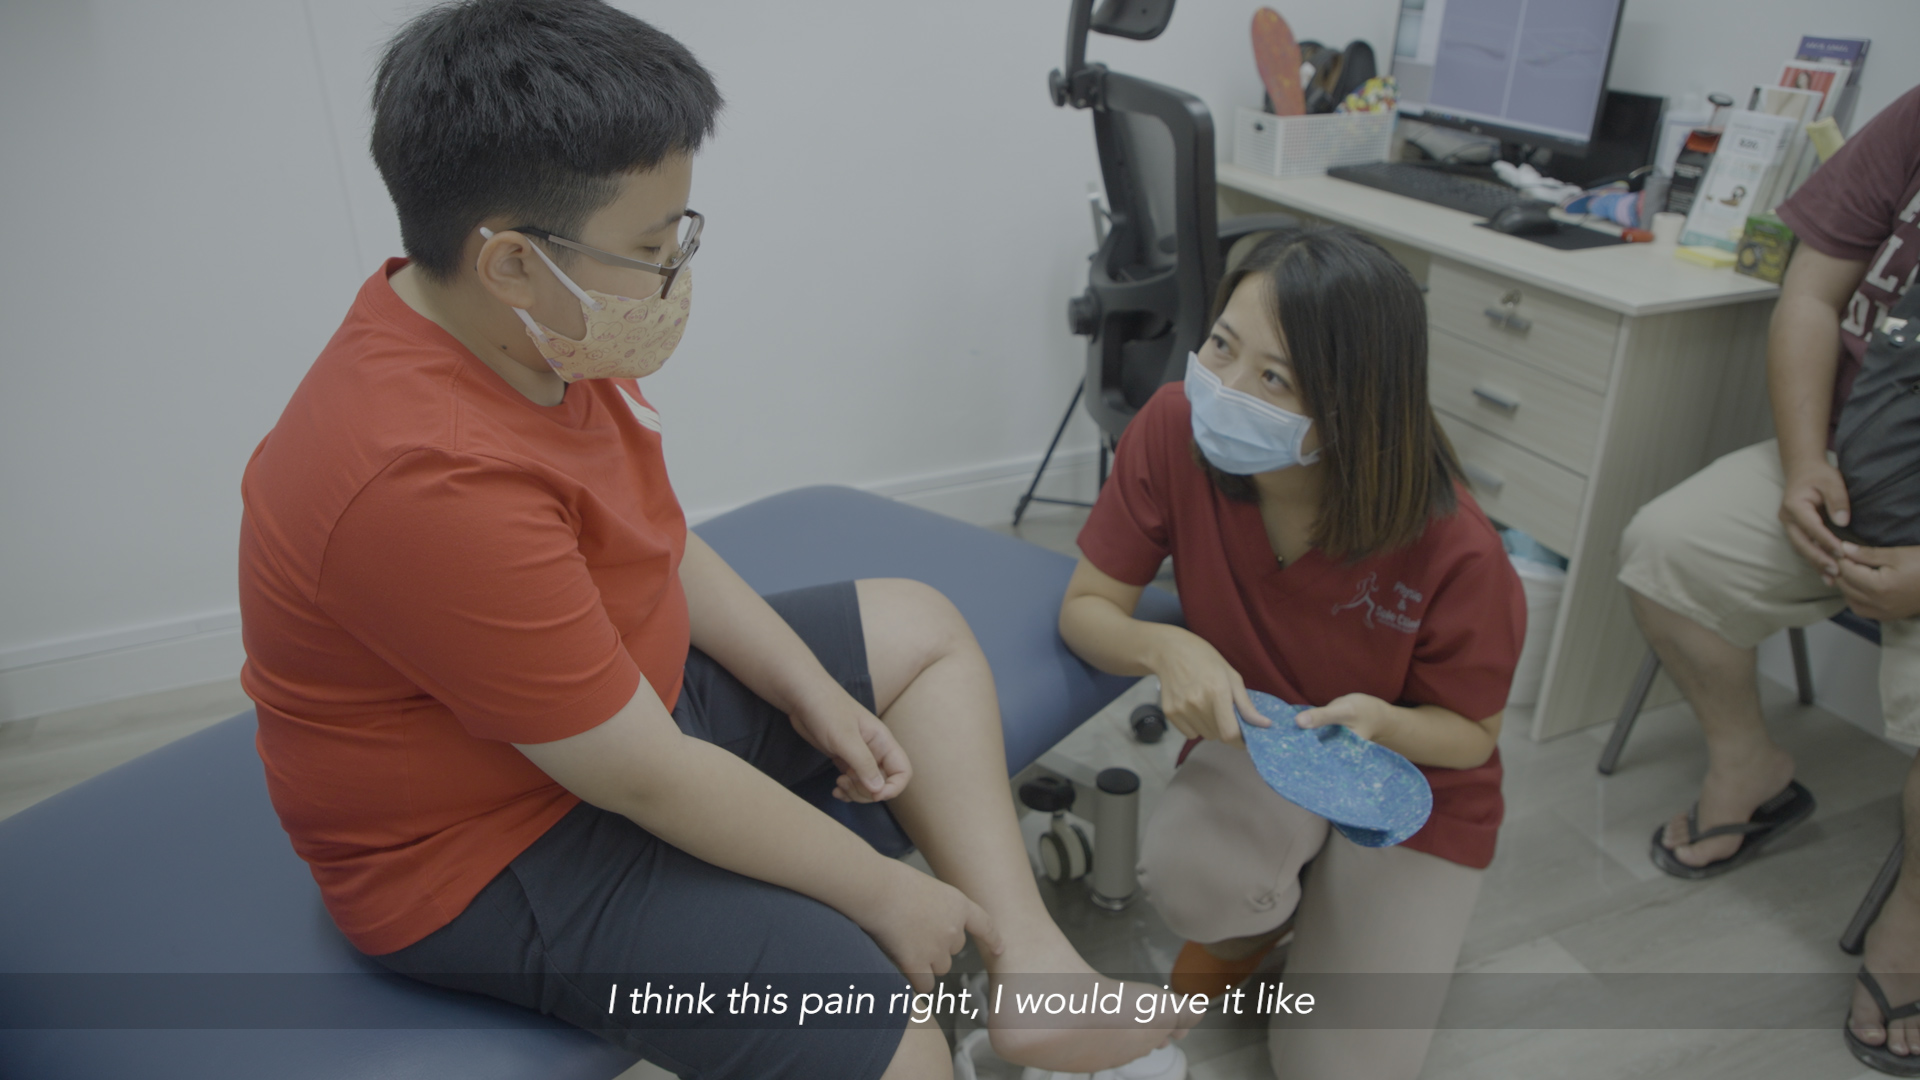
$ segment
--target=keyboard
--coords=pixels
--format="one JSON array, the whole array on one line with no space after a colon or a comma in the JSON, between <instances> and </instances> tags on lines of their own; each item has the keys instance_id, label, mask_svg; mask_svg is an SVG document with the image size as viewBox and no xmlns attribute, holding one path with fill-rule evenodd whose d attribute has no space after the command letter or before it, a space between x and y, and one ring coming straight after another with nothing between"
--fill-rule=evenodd
<instances>
[{"instance_id":1,"label":"keyboard","mask_svg":"<svg viewBox=\"0 0 1920 1080\"><path fill-rule=\"evenodd\" d=\"M1508 207L1531 201L1516 189L1503 183L1412 163L1376 163L1363 165L1337 166L1328 169L1328 176L1416 199L1488 219Z\"/></svg>"}]
</instances>

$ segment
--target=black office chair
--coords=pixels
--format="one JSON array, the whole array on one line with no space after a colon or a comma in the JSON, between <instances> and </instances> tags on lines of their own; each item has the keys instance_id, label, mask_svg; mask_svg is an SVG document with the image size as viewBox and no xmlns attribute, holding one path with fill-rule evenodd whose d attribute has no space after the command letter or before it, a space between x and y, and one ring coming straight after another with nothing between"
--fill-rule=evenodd
<instances>
[{"instance_id":1,"label":"black office chair","mask_svg":"<svg viewBox=\"0 0 1920 1080\"><path fill-rule=\"evenodd\" d=\"M1015 525L1031 501L1086 506L1078 501L1037 497L1033 493L1074 410L1084 397L1086 410L1100 429L1100 482L1104 484L1109 452L1132 417L1163 383L1183 377L1186 356L1204 341L1214 292L1224 272L1223 253L1241 237L1299 225L1290 215L1254 215L1217 222L1213 124L1205 102L1183 91L1116 72L1085 60L1088 30L1135 40L1150 40L1162 33L1171 17L1175 0L1105 0L1095 13L1092 0L1071 0L1065 68L1051 73L1049 83L1055 105L1091 110L1107 206L1095 212L1098 249L1091 259L1089 288L1068 303L1069 326L1089 340L1087 370L1027 491L1015 508Z\"/></svg>"}]
</instances>

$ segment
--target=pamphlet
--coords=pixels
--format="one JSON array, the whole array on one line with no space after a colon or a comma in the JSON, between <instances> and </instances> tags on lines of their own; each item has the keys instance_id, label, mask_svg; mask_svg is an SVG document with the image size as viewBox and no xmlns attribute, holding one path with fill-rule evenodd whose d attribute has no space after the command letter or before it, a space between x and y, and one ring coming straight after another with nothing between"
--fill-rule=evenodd
<instances>
[{"instance_id":1,"label":"pamphlet","mask_svg":"<svg viewBox=\"0 0 1920 1080\"><path fill-rule=\"evenodd\" d=\"M1793 64L1816 64L1825 69L1837 69L1845 74L1837 91L1824 108L1824 115L1833 117L1843 134L1850 131L1852 113L1858 96L1862 73L1869 49L1871 40L1804 36L1800 41ZM1783 85L1794 85L1783 81Z\"/></svg>"},{"instance_id":2,"label":"pamphlet","mask_svg":"<svg viewBox=\"0 0 1920 1080\"><path fill-rule=\"evenodd\" d=\"M1847 85L1858 85L1861 71L1870 45L1870 39L1849 39L1802 36L1795 59L1823 61L1848 67Z\"/></svg>"},{"instance_id":3,"label":"pamphlet","mask_svg":"<svg viewBox=\"0 0 1920 1080\"><path fill-rule=\"evenodd\" d=\"M1792 140L1800 131L1794 119L1750 110L1736 110L1730 116L1692 206L1680 241L1682 245L1714 246L1730 253L1736 250L1750 215L1770 210L1781 198L1787 152L1795 146Z\"/></svg>"},{"instance_id":4,"label":"pamphlet","mask_svg":"<svg viewBox=\"0 0 1920 1080\"><path fill-rule=\"evenodd\" d=\"M1768 195L1776 203L1792 193L1819 163L1806 132L1806 126L1822 118L1822 107L1831 100L1831 95L1822 90L1800 89L1783 85L1772 87L1754 87L1747 107L1755 111L1790 119L1795 123L1783 159L1785 163L1778 191ZM1783 74L1783 80L1790 76Z\"/></svg>"}]
</instances>

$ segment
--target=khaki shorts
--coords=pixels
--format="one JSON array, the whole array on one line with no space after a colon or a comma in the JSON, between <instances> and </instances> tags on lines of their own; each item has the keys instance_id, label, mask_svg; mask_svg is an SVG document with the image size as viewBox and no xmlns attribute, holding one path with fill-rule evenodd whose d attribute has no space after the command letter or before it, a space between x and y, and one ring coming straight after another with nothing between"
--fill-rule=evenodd
<instances>
[{"instance_id":1,"label":"khaki shorts","mask_svg":"<svg viewBox=\"0 0 1920 1080\"><path fill-rule=\"evenodd\" d=\"M1845 598L1793 550L1777 517L1785 483L1775 440L1769 440L1726 455L1640 509L1623 534L1620 581L1630 589L1718 633L1736 646L1751 648L1783 628L1811 625L1845 608ZM1920 744L1920 617L1883 623L1879 684L1886 735L1903 743Z\"/></svg>"}]
</instances>

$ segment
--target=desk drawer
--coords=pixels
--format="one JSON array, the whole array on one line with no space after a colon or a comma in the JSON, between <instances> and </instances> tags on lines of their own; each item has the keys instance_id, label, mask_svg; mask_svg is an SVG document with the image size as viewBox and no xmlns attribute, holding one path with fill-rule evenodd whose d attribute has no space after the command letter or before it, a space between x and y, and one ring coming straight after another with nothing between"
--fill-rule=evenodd
<instances>
[{"instance_id":1,"label":"desk drawer","mask_svg":"<svg viewBox=\"0 0 1920 1080\"><path fill-rule=\"evenodd\" d=\"M1526 283L1436 258L1429 268L1427 303L1431 327L1450 332L1469 342L1566 377L1601 393L1606 391L1620 319L1619 315Z\"/></svg>"},{"instance_id":2,"label":"desk drawer","mask_svg":"<svg viewBox=\"0 0 1920 1080\"><path fill-rule=\"evenodd\" d=\"M1465 467L1474 498L1489 517L1525 531L1556 552L1571 556L1587 479L1541 457L1490 434L1449 413L1437 410L1442 425Z\"/></svg>"},{"instance_id":3,"label":"desk drawer","mask_svg":"<svg viewBox=\"0 0 1920 1080\"><path fill-rule=\"evenodd\" d=\"M1433 405L1585 476L1591 471L1591 458L1598 439L1603 397L1599 392L1465 341L1444 330L1435 329L1430 332L1429 392Z\"/></svg>"}]
</instances>

